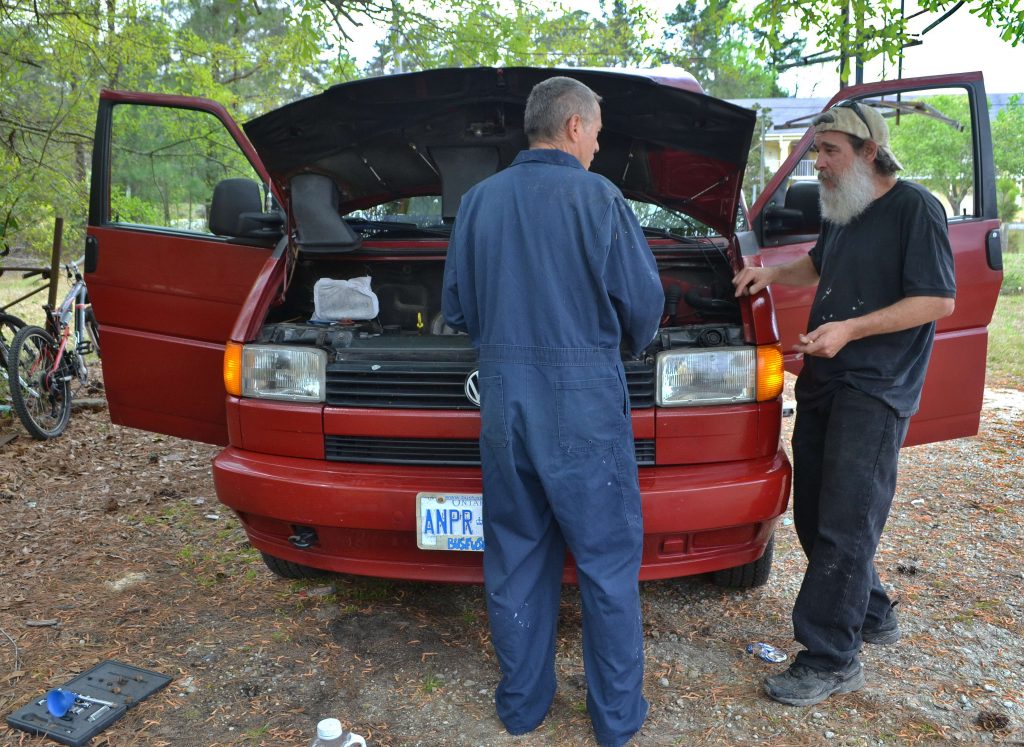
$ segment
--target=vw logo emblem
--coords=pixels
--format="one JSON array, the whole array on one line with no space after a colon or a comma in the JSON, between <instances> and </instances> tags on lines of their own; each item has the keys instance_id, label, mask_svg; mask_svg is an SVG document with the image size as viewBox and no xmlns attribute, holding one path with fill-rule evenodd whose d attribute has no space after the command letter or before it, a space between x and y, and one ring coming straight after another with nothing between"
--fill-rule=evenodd
<instances>
[{"instance_id":1,"label":"vw logo emblem","mask_svg":"<svg viewBox=\"0 0 1024 747\"><path fill-rule=\"evenodd\" d=\"M467 377L464 384L464 392L468 400L473 404L478 407L480 406L479 375L479 370L473 370Z\"/></svg>"}]
</instances>

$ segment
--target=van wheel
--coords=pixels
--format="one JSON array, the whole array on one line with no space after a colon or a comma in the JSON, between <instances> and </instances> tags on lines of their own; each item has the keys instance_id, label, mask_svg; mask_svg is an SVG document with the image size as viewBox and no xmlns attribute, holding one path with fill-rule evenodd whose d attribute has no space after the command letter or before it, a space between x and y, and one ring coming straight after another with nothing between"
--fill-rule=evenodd
<instances>
[{"instance_id":1,"label":"van wheel","mask_svg":"<svg viewBox=\"0 0 1024 747\"><path fill-rule=\"evenodd\" d=\"M261 551L262 559L269 570L279 577L292 580L299 579L312 579L321 578L330 574L328 571L299 564L277 558Z\"/></svg>"},{"instance_id":2,"label":"van wheel","mask_svg":"<svg viewBox=\"0 0 1024 747\"><path fill-rule=\"evenodd\" d=\"M774 533L766 545L764 553L759 559L743 565L714 572L712 576L712 581L716 586L742 589L758 587L764 585L769 579L773 559L774 539Z\"/></svg>"}]
</instances>

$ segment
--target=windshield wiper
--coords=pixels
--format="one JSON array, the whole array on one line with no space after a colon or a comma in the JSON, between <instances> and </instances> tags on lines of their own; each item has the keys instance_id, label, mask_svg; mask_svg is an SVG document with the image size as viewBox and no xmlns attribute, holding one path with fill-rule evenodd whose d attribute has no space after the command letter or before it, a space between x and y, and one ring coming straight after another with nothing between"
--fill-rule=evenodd
<instances>
[{"instance_id":1,"label":"windshield wiper","mask_svg":"<svg viewBox=\"0 0 1024 747\"><path fill-rule=\"evenodd\" d=\"M642 226L645 235L671 239L680 243L694 245L703 243L700 239L679 234L671 230L648 226Z\"/></svg>"},{"instance_id":2,"label":"windshield wiper","mask_svg":"<svg viewBox=\"0 0 1024 747\"><path fill-rule=\"evenodd\" d=\"M356 231L362 234L370 234L377 235L395 232L407 232L430 236L449 236L451 231L450 227L436 227L422 226L413 222L384 221L361 218L345 218L346 222Z\"/></svg>"}]
</instances>

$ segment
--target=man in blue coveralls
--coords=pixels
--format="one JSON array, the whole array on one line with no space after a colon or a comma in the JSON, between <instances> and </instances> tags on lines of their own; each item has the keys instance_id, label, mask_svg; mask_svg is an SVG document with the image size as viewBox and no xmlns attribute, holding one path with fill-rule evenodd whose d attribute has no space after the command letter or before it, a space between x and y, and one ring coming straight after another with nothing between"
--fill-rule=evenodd
<instances>
[{"instance_id":1,"label":"man in blue coveralls","mask_svg":"<svg viewBox=\"0 0 1024 747\"><path fill-rule=\"evenodd\" d=\"M655 336L665 300L655 261L637 220L618 189L604 177L589 172L601 126L600 97L572 78L552 77L534 87L526 103L524 126L530 149L520 153L509 167L477 185L463 196L449 247L445 270L443 308L448 325L468 332L479 353L485 553L483 561L489 620L502 675L495 697L498 716L511 734L532 732L544 719L556 692L554 656L562 574L567 546L575 559L583 608L583 654L588 688L587 705L598 742L611 747L625 744L642 725L649 707L642 694L643 646L638 581L643 532L629 402L620 346L638 356Z\"/></svg>"}]
</instances>

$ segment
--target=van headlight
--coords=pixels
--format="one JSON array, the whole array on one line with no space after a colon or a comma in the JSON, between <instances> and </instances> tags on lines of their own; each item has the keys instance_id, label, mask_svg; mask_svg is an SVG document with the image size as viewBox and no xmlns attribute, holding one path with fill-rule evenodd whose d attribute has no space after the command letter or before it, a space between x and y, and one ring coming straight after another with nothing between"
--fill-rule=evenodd
<instances>
[{"instance_id":1,"label":"van headlight","mask_svg":"<svg viewBox=\"0 0 1024 747\"><path fill-rule=\"evenodd\" d=\"M247 344L243 346L241 358L241 395L245 397L306 402L322 402L325 398L327 353L318 348Z\"/></svg>"},{"instance_id":2,"label":"van headlight","mask_svg":"<svg viewBox=\"0 0 1024 747\"><path fill-rule=\"evenodd\" d=\"M765 345L670 351L661 352L657 358L657 405L666 407L742 403L774 399L781 393L783 382L782 354L779 345Z\"/></svg>"}]
</instances>

